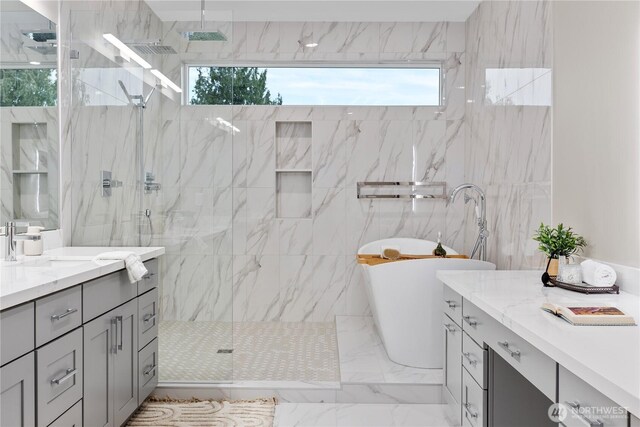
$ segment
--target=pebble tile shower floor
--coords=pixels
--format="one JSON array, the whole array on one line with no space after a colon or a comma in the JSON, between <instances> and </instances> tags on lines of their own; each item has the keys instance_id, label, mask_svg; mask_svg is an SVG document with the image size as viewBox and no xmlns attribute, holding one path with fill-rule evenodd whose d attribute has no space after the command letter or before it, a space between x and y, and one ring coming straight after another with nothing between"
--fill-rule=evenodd
<instances>
[{"instance_id":1,"label":"pebble tile shower floor","mask_svg":"<svg viewBox=\"0 0 640 427\"><path fill-rule=\"evenodd\" d=\"M340 380L335 322L237 322L195 321L162 321L159 326L159 374L161 382L209 383L239 381L280 381L335 382ZM217 351L233 349L232 353Z\"/></svg>"}]
</instances>

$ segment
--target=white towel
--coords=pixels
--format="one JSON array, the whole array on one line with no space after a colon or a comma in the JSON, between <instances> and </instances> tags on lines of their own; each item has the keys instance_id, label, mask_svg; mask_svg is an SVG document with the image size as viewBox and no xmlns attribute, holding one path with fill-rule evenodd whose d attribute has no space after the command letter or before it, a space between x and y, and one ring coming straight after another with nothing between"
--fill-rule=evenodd
<instances>
[{"instance_id":1,"label":"white towel","mask_svg":"<svg viewBox=\"0 0 640 427\"><path fill-rule=\"evenodd\" d=\"M583 281L594 286L611 286L616 283L617 276L615 270L608 265L596 262L592 260L586 260L581 263Z\"/></svg>"},{"instance_id":2,"label":"white towel","mask_svg":"<svg viewBox=\"0 0 640 427\"><path fill-rule=\"evenodd\" d=\"M129 279L132 284L142 279L148 272L143 263L139 255L128 251L115 251L113 252L107 252L97 255L94 259L94 261L101 260L121 260L125 262Z\"/></svg>"}]
</instances>

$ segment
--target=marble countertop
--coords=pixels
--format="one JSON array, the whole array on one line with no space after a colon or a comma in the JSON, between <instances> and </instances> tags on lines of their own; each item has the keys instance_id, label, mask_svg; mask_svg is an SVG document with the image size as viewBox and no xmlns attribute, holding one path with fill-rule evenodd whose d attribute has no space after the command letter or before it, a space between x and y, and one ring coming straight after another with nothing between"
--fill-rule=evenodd
<instances>
[{"instance_id":1,"label":"marble countertop","mask_svg":"<svg viewBox=\"0 0 640 427\"><path fill-rule=\"evenodd\" d=\"M575 326L540 309L541 304L546 301L563 305L577 304L584 305L612 305L635 317L636 322L640 322L640 297L622 292L618 295L587 295L556 288L543 288L540 279L541 271L439 271L436 276L448 286L557 362L607 396L621 406L625 407L637 417L640 413L640 327Z\"/></svg>"},{"instance_id":2,"label":"marble countertop","mask_svg":"<svg viewBox=\"0 0 640 427\"><path fill-rule=\"evenodd\" d=\"M43 256L33 257L21 256L17 262L4 261L0 262L0 311L20 304L76 285L125 268L124 261L111 260L107 261L92 261L93 257L104 252L125 250L136 253L145 261L163 255L165 251L163 247L63 247L43 252Z\"/></svg>"}]
</instances>

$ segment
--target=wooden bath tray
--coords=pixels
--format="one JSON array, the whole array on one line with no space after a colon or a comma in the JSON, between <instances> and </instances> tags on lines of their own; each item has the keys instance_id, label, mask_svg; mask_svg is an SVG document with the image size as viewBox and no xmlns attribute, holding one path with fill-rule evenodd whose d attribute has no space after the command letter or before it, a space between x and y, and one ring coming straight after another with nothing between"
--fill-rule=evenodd
<instances>
[{"instance_id":1,"label":"wooden bath tray","mask_svg":"<svg viewBox=\"0 0 640 427\"><path fill-rule=\"evenodd\" d=\"M358 264L366 264L372 266L392 262L408 260L425 259L434 259L443 258L438 256L432 255L418 255L402 254L399 259L393 260L383 258L379 255L371 254L358 254L356 256ZM464 255L448 255L444 257L446 258L468 259L468 256Z\"/></svg>"}]
</instances>

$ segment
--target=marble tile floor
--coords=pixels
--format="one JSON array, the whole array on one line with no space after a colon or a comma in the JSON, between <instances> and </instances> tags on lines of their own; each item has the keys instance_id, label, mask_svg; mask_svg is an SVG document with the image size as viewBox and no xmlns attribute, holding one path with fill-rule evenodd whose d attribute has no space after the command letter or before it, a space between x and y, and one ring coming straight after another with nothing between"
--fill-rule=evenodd
<instances>
[{"instance_id":1,"label":"marble tile floor","mask_svg":"<svg viewBox=\"0 0 640 427\"><path fill-rule=\"evenodd\" d=\"M184 383L206 383L245 382L249 386L256 382L307 383L337 383L339 378L335 324L331 322L252 322L180 321L162 321L159 325L159 378L161 382ZM217 352L232 349L232 353Z\"/></svg>"},{"instance_id":2,"label":"marble tile floor","mask_svg":"<svg viewBox=\"0 0 640 427\"><path fill-rule=\"evenodd\" d=\"M447 406L439 404L357 404L305 403L301 404L291 403L284 403L276 406L274 427L390 427L394 426L405 427L447 427L456 425L448 416Z\"/></svg>"},{"instance_id":3,"label":"marble tile floor","mask_svg":"<svg viewBox=\"0 0 640 427\"><path fill-rule=\"evenodd\" d=\"M443 369L425 369L403 366L391 361L376 330L373 318L369 316L336 316L336 325L339 355L341 380L342 384L366 384L389 385L394 384L419 385L441 385L443 381Z\"/></svg>"}]
</instances>

